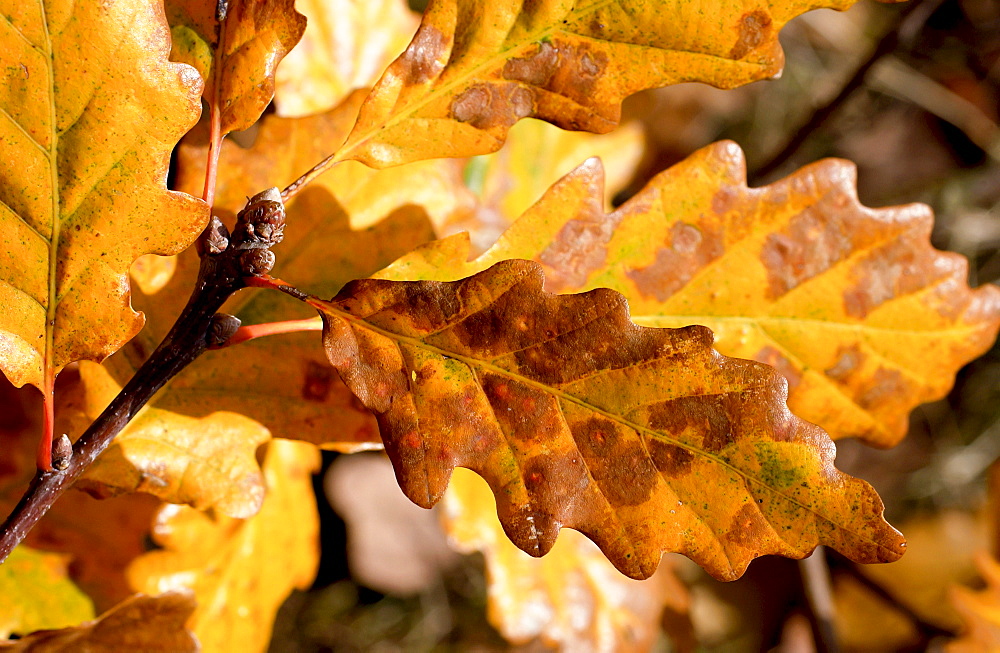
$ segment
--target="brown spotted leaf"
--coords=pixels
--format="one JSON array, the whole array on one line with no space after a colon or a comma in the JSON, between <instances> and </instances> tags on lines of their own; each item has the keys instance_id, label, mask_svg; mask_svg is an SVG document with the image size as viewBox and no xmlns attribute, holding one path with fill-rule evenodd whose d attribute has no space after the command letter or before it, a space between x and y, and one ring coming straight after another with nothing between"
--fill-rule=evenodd
<instances>
[{"instance_id":1,"label":"brown spotted leaf","mask_svg":"<svg viewBox=\"0 0 1000 653\"><path fill-rule=\"evenodd\" d=\"M166 9L173 39L172 59L193 65L205 80L204 95L206 102L219 108L222 134L243 130L256 122L273 97L275 85L274 78L277 65L299 40L306 26L306 18L294 10L294 0L227 0L228 11L221 28L216 16L216 3L203 0L167 0Z\"/></svg>"},{"instance_id":2,"label":"brown spotted leaf","mask_svg":"<svg viewBox=\"0 0 1000 653\"><path fill-rule=\"evenodd\" d=\"M512 124L525 117L537 117L567 129L608 132L619 122L621 100L637 91L681 82L700 81L727 88L776 75L784 62L776 36L788 19L820 6L844 9L854 3L850 0L761 2L751 8L742 2L715 2L709 11L700 4L677 0L650 3L646 0L542 0L529 3L513 0L485 3L472 0L433 0L428 6L421 25L406 51L388 68L368 97L357 124L336 160L356 159L374 167L384 167L430 157L477 155L498 149Z\"/></svg>"},{"instance_id":3,"label":"brown spotted leaf","mask_svg":"<svg viewBox=\"0 0 1000 653\"><path fill-rule=\"evenodd\" d=\"M190 67L167 62L169 35L162 12L154 3L132 2L99 3L52 0L43 4L6 0L0 3L2 43L0 58L0 225L4 254L0 261L0 370L16 385L48 386L59 369L76 360L101 360L127 342L142 327L142 317L129 307L128 267L143 253L175 253L193 242L208 218L206 205L186 195L167 191L164 183L172 148L198 116L201 82Z\"/></svg>"},{"instance_id":4,"label":"brown spotted leaf","mask_svg":"<svg viewBox=\"0 0 1000 653\"><path fill-rule=\"evenodd\" d=\"M560 297L543 292L541 266L528 261L505 261L470 278L451 283L362 280L349 283L333 301L309 300L323 313L326 354L353 392L376 414L385 446L404 492L417 504L430 507L442 496L454 466L468 467L485 478L496 494L500 519L513 543L537 556L550 550L561 527L578 529L596 542L618 569L637 579L651 576L665 550L686 554L720 579L740 577L751 559L769 553L802 558L818 544L828 544L856 560L868 562L897 560L904 546L901 536L882 519L882 503L871 487L833 468L834 445L822 430L793 416L785 407L785 381L770 368L753 362L722 357L711 349L712 335L707 328L651 329L631 324L624 297L610 289Z\"/></svg>"},{"instance_id":5,"label":"brown spotted leaf","mask_svg":"<svg viewBox=\"0 0 1000 653\"><path fill-rule=\"evenodd\" d=\"M458 468L443 499L444 525L455 547L465 553L482 552L486 560L489 621L512 643L520 645L539 638L547 645L563 651L649 651L658 634L661 614L665 607L678 617L687 617L689 602L687 590L674 574L668 558L652 577L643 581L627 578L618 573L596 546L579 533L571 530L562 532L553 549L542 558L533 558L515 547L507 538L496 516L495 504L489 487L472 473ZM692 633L688 616L688 637L686 643L690 643Z\"/></svg>"},{"instance_id":6,"label":"brown spotted leaf","mask_svg":"<svg viewBox=\"0 0 1000 653\"><path fill-rule=\"evenodd\" d=\"M367 88L374 84L386 66L405 49L420 21L404 0L297 0L296 7L308 20L302 39L289 53L277 71L274 103L277 114L287 117L310 115L333 108L357 88Z\"/></svg>"},{"instance_id":7,"label":"brown spotted leaf","mask_svg":"<svg viewBox=\"0 0 1000 653\"><path fill-rule=\"evenodd\" d=\"M148 653L197 653L202 650L198 640L184 625L196 607L191 593L171 592L157 596L136 595L124 601L95 620L59 630L39 631L16 641L0 643L0 649L6 653L116 653L124 651L142 651Z\"/></svg>"},{"instance_id":8,"label":"brown spotted leaf","mask_svg":"<svg viewBox=\"0 0 1000 653\"><path fill-rule=\"evenodd\" d=\"M534 259L544 265L549 291L572 292L607 286L626 295L634 322L647 326L678 327L694 323L710 327L716 335L716 346L724 355L754 359L777 368L790 381L789 407L800 417L823 426L835 437L860 437L872 444L890 447L905 435L909 412L918 404L945 396L959 367L989 349L1000 325L1000 291L991 285L972 291L967 284L967 263L962 257L933 249L929 240L933 217L926 205L912 205L882 209L865 208L856 199L854 166L844 161L824 160L763 188L747 188L743 155L735 143L723 142L707 147L653 179L642 191L611 214L603 208L603 170L599 160L590 160L555 185L502 236L492 249L468 263L468 242L458 237L430 244L408 255L377 276L382 278L451 280L468 276L506 258Z\"/></svg>"},{"instance_id":9,"label":"brown spotted leaf","mask_svg":"<svg viewBox=\"0 0 1000 653\"><path fill-rule=\"evenodd\" d=\"M311 478L319 463L319 453L311 444L275 439L268 444L262 465L266 479L267 496L261 511L250 519L242 520L201 512L185 506L166 505L158 514L152 536L159 548L133 561L127 572L133 587L150 594L179 589L193 591L198 607L188 623L206 651L232 651L249 652L266 650L277 609L294 588L305 589L311 584L317 568L319 551L318 520Z\"/></svg>"}]
</instances>

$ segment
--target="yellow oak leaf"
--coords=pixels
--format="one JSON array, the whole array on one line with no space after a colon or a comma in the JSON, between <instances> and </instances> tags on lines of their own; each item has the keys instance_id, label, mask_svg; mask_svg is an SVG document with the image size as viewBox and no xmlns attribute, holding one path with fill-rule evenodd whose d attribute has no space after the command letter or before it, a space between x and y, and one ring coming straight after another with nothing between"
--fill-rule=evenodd
<instances>
[{"instance_id":1,"label":"yellow oak leaf","mask_svg":"<svg viewBox=\"0 0 1000 653\"><path fill-rule=\"evenodd\" d=\"M285 55L299 41L306 26L306 18L294 10L294 0L232 0L216 3L199 0L168 0L165 5L173 39L172 59L193 65L205 80L204 99L211 105L217 106L220 112L220 126L222 134L246 129L256 122L274 95L276 67ZM218 6L227 7L224 21L220 24L217 13Z\"/></svg>"},{"instance_id":2,"label":"yellow oak leaf","mask_svg":"<svg viewBox=\"0 0 1000 653\"><path fill-rule=\"evenodd\" d=\"M491 623L513 644L524 644L539 637L545 644L567 651L623 652L650 650L659 632L660 617L667 603L676 616L688 613L689 599L686 588L674 575L667 560L650 579L641 581L622 576L593 543L577 531L563 530L551 551L541 558L533 558L515 547L507 538L496 516L495 504L488 485L469 471L457 468L442 502L444 525L455 547L466 554L480 551L485 555L488 584L488 616Z\"/></svg>"},{"instance_id":3,"label":"yellow oak leaf","mask_svg":"<svg viewBox=\"0 0 1000 653\"><path fill-rule=\"evenodd\" d=\"M0 3L4 47L0 51L0 186L0 230L5 254L0 261L0 370L17 386L29 383L50 392L54 377L65 365L78 360L102 360L139 332L143 318L129 307L128 268L136 258L145 253L173 254L192 243L207 222L207 206L184 193L168 192L164 183L172 147L199 116L201 82L191 67L167 62L170 43L162 10L147 2L84 3L60 0L35 3L6 0Z\"/></svg>"},{"instance_id":4,"label":"yellow oak leaf","mask_svg":"<svg viewBox=\"0 0 1000 653\"><path fill-rule=\"evenodd\" d=\"M296 7L308 20L303 37L287 56L277 71L274 103L278 114L285 117L298 117L321 112L333 108L355 89L371 87L388 64L404 50L416 30L419 20L404 0L298 0Z\"/></svg>"},{"instance_id":5,"label":"yellow oak leaf","mask_svg":"<svg viewBox=\"0 0 1000 653\"><path fill-rule=\"evenodd\" d=\"M252 518L243 520L205 513L184 506L166 505L159 513L153 528L153 539L162 548L150 552L132 562L127 575L136 590L150 594L179 590L192 590L198 605L188 623L205 651L263 651L267 649L276 612L293 588L305 589L312 582L318 563L318 520L311 478L319 463L319 453L313 445L285 440L274 440L267 445L263 466L268 495L260 512Z\"/></svg>"},{"instance_id":6,"label":"yellow oak leaf","mask_svg":"<svg viewBox=\"0 0 1000 653\"><path fill-rule=\"evenodd\" d=\"M610 214L603 207L603 169L598 159L588 161L551 188L483 256L468 262L468 240L460 236L425 245L375 276L382 278L451 280L467 276L507 258L533 259L544 265L549 291L576 292L605 286L626 295L634 323L667 328L699 323L714 330L718 350L728 356L754 359L777 368L789 381L789 407L800 417L823 426L835 437L859 437L871 444L890 447L905 435L909 412L918 404L945 396L958 369L990 347L1000 326L1000 291L992 284L973 291L967 286L967 262L960 256L935 250L928 242L933 218L927 206L914 205L874 210L861 206L856 197L853 165L839 160L823 160L764 188L747 188L743 155L735 143L723 142L704 148L652 180L641 192Z\"/></svg>"},{"instance_id":7,"label":"yellow oak leaf","mask_svg":"<svg viewBox=\"0 0 1000 653\"><path fill-rule=\"evenodd\" d=\"M561 527L578 529L596 542L620 571L637 579L652 575L664 551L684 553L720 580L739 578L752 558L770 553L802 558L822 542L862 562L892 561L903 555L903 538L882 519L882 502L868 484L843 474L833 467L834 445L822 430L797 418L786 409L786 383L771 367L721 356L711 349L712 333L704 327L653 330L630 323L624 296L602 288L578 295L544 294L541 266L530 261L505 261L459 282L397 282L373 279L352 281L331 301L308 299L324 318L324 347L350 390L376 415L383 440L403 491L416 503L427 508L441 498L454 466L468 467L485 478L496 494L500 519L513 543L536 556L549 551Z\"/></svg>"}]
</instances>

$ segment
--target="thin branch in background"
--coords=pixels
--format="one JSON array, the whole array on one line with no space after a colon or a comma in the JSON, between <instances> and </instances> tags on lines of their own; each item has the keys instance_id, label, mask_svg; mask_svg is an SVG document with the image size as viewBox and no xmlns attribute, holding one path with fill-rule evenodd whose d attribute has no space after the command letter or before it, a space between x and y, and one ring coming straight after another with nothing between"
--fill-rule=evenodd
<instances>
[{"instance_id":1,"label":"thin branch in background","mask_svg":"<svg viewBox=\"0 0 1000 653\"><path fill-rule=\"evenodd\" d=\"M829 569L827 565L825 547L819 545L810 556L798 562L804 588L816 630L816 643L817 653L839 653L841 649L836 629L832 587Z\"/></svg>"}]
</instances>

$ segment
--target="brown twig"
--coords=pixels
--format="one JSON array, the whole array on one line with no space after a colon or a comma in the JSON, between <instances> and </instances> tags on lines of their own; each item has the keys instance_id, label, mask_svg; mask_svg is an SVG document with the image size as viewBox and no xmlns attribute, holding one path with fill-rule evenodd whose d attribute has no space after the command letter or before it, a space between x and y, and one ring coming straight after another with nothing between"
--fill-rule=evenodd
<instances>
[{"instance_id":1,"label":"brown twig","mask_svg":"<svg viewBox=\"0 0 1000 653\"><path fill-rule=\"evenodd\" d=\"M284 208L277 189L270 189L253 197L239 214L236 229L231 237L218 219L214 218L199 242L199 250L202 254L198 280L186 307L164 340L110 404L75 443L70 453L65 446L57 451L59 458L52 471L39 471L32 480L26 493L0 528L0 562L2 562L60 496L87 468L158 390L208 348L219 345L235 331L234 318L216 312L232 294L247 286L247 278L269 271L273 258L270 248L281 240L284 223Z\"/></svg>"}]
</instances>

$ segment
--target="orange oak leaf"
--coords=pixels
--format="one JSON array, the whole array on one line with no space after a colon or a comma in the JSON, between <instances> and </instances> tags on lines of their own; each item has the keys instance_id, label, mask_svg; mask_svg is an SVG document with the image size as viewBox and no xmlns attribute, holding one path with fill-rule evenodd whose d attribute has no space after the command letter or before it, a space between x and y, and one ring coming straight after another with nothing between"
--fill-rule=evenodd
<instances>
[{"instance_id":1,"label":"orange oak leaf","mask_svg":"<svg viewBox=\"0 0 1000 653\"><path fill-rule=\"evenodd\" d=\"M0 222L5 254L0 263L0 369L17 387L27 383L51 391L53 377L70 361L103 359L140 331L143 318L129 307L128 267L144 253L174 254L193 242L208 218L206 205L182 193L168 192L164 184L172 147L199 116L201 83L191 67L167 62L169 36L161 9L147 2L88 3L52 0L42 5L6 0L0 3L4 47L0 53L0 141Z\"/></svg>"},{"instance_id":2,"label":"orange oak leaf","mask_svg":"<svg viewBox=\"0 0 1000 653\"><path fill-rule=\"evenodd\" d=\"M633 321L644 326L677 327L694 323L710 327L716 335L716 347L727 356L754 359L777 368L790 382L789 406L799 417L824 426L835 438L854 436L879 446L892 446L905 436L910 409L946 395L960 366L984 352L995 339L1000 322L1000 291L992 284L972 291L967 284L967 262L960 256L935 250L929 242L933 216L923 204L870 210L856 200L854 166L839 160L820 161L766 187L747 188L743 153L735 143L723 142L704 148L652 180L641 192L610 214L603 207L603 170L599 160L590 160L555 185L482 256L468 263L468 241L460 237L428 244L377 275L381 278L455 280L485 269L502 259L534 259L544 265L549 291L572 292L607 286L626 295Z\"/></svg>"},{"instance_id":3,"label":"orange oak leaf","mask_svg":"<svg viewBox=\"0 0 1000 653\"><path fill-rule=\"evenodd\" d=\"M35 632L19 640L0 643L0 649L8 653L72 653L76 652L99 653L117 651L142 651L152 653L197 653L202 650L198 640L185 626L185 622L195 609L194 600L190 593L174 592L155 597L135 594L96 619L73 627Z\"/></svg>"},{"instance_id":4,"label":"orange oak leaf","mask_svg":"<svg viewBox=\"0 0 1000 653\"><path fill-rule=\"evenodd\" d=\"M822 430L795 417L785 408L786 382L770 368L753 362L722 357L711 349L712 335L707 328L649 329L630 323L624 296L603 288L579 295L556 296L543 292L541 266L529 261L504 261L477 275L454 283L362 280L349 283L333 301L309 300L323 315L326 354L353 392L376 414L385 446L404 492L418 505L431 506L442 496L454 466L468 467L485 478L497 496L499 518L512 542L536 557L550 550L561 527L578 529L596 542L620 571L637 579L652 575L664 551L683 552L719 579L739 578L752 558L771 553L802 558L819 543L827 544L860 562L892 561L903 553L903 538L882 519L882 502L871 487L834 469L834 445Z\"/></svg>"},{"instance_id":5,"label":"orange oak leaf","mask_svg":"<svg viewBox=\"0 0 1000 653\"><path fill-rule=\"evenodd\" d=\"M36 630L60 628L77 624L94 618L94 609L90 600L68 577L69 556L65 554L48 553L23 546L16 548L0 568L0 596L4 596L5 608L0 615L0 639L6 639L13 633L23 636Z\"/></svg>"},{"instance_id":6,"label":"orange oak leaf","mask_svg":"<svg viewBox=\"0 0 1000 653\"><path fill-rule=\"evenodd\" d=\"M205 81L204 100L220 109L221 133L244 130L256 122L274 95L276 66L301 37L306 25L306 18L294 10L294 0L231 0L219 4L228 8L221 26L217 17L217 3L200 0L167 0L166 9L173 39L172 59L193 65Z\"/></svg>"},{"instance_id":7,"label":"orange oak leaf","mask_svg":"<svg viewBox=\"0 0 1000 653\"><path fill-rule=\"evenodd\" d=\"M532 558L512 545L506 537L496 516L495 504L489 486L467 470L457 469L442 502L445 527L456 549L468 553L482 551L485 557L488 580L488 618L510 643L522 645L539 637L547 645L564 651L650 651L659 631L660 615L666 604L677 616L688 613L689 599L686 588L674 575L668 558L651 578L640 582L620 575L598 549L580 533L570 530L561 533L552 550L540 559Z\"/></svg>"},{"instance_id":8,"label":"orange oak leaf","mask_svg":"<svg viewBox=\"0 0 1000 653\"><path fill-rule=\"evenodd\" d=\"M986 587L978 592L962 587L954 587L951 593L951 602L966 624L961 636L947 645L946 649L948 653L990 653L1000 649L1000 565L986 553L977 559L977 565L986 583Z\"/></svg>"},{"instance_id":9,"label":"orange oak leaf","mask_svg":"<svg viewBox=\"0 0 1000 653\"><path fill-rule=\"evenodd\" d=\"M166 505L159 513L153 531L153 539L161 547L133 561L127 572L134 587L149 594L181 589L193 591L198 606L188 623L206 651L266 651L276 611L293 588L305 589L312 582L318 562L318 520L311 476L319 464L319 453L311 444L275 439L268 444L263 464L267 487L267 497L260 512L250 519L240 520L204 513L185 506Z\"/></svg>"},{"instance_id":10,"label":"orange oak leaf","mask_svg":"<svg viewBox=\"0 0 1000 653\"><path fill-rule=\"evenodd\" d=\"M369 87L376 82L385 67L405 49L419 24L419 19L404 0L298 0L295 7L309 19L303 37L286 57L283 65L277 69L274 103L278 115L289 117L305 116L327 110L337 105L355 89Z\"/></svg>"},{"instance_id":11,"label":"orange oak leaf","mask_svg":"<svg viewBox=\"0 0 1000 653\"><path fill-rule=\"evenodd\" d=\"M593 0L524 2L513 0L484 3L467 0L433 0L427 7L420 27L406 51L388 68L370 94L352 133L334 160L354 159L375 167L386 167L433 156L469 156L498 150L512 124L525 117L537 117L567 129L608 132L619 122L621 100L639 90L698 80L727 88L776 75L784 61L776 35L790 18L819 6L846 9L852 0L766 2L750 9L742 2L714 3L710 12L697 3Z\"/></svg>"},{"instance_id":12,"label":"orange oak leaf","mask_svg":"<svg viewBox=\"0 0 1000 653\"><path fill-rule=\"evenodd\" d=\"M75 486L99 497L116 496L123 493L143 492L172 503L187 504L201 510L212 508L231 517L246 518L258 512L263 501L264 481L259 469L256 454L258 447L270 439L268 430L253 420L233 412L213 412L202 418L182 416L147 405L138 412L111 444L83 474ZM64 398L59 411L66 422L77 422L65 428L70 434L82 432L121 391L121 386L104 366L82 361L80 365L80 383Z\"/></svg>"},{"instance_id":13,"label":"orange oak leaf","mask_svg":"<svg viewBox=\"0 0 1000 653\"><path fill-rule=\"evenodd\" d=\"M122 573L129 561L146 551L148 533L158 501L151 496L138 494L99 501L82 492L70 491L61 496L54 506L29 533L23 546L42 552L63 555L69 559L69 578L92 599L97 613L109 609L132 593ZM5 379L0 378L0 441L3 455L0 459L0 512L8 515L20 498L36 471L34 453L41 417L41 396L28 388L16 389ZM21 586L30 586L32 582L18 573L15 581ZM70 369L59 378L61 388L74 374ZM15 569L5 563L0 570Z\"/></svg>"}]
</instances>

